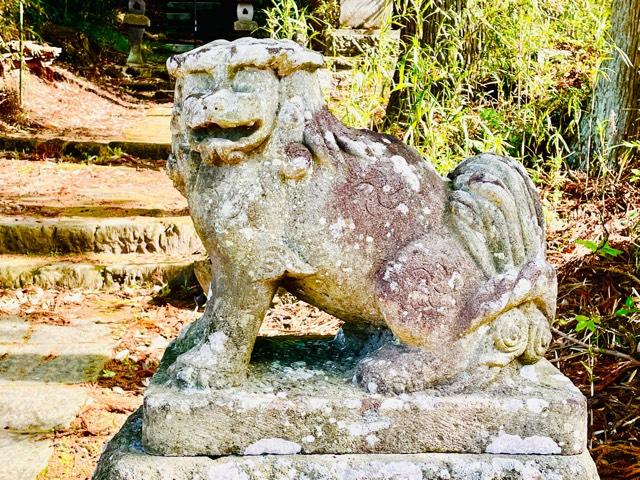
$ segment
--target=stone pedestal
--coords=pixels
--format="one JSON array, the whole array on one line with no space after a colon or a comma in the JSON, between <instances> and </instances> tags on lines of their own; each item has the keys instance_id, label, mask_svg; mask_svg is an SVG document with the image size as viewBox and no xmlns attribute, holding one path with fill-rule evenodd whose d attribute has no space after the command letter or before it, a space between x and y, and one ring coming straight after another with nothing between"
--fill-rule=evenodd
<instances>
[{"instance_id":1,"label":"stone pedestal","mask_svg":"<svg viewBox=\"0 0 640 480\"><path fill-rule=\"evenodd\" d=\"M393 13L393 3L389 0L375 0L371 1L359 0L340 0L339 27L328 32L326 47L329 55L338 56L353 56L363 53L363 51L379 42L381 29L389 22Z\"/></svg>"},{"instance_id":2,"label":"stone pedestal","mask_svg":"<svg viewBox=\"0 0 640 480\"><path fill-rule=\"evenodd\" d=\"M111 441L103 454L93 479L98 480L300 480L473 480L594 480L599 478L588 452L570 456L554 455L492 455L437 453L429 453L402 455L359 454L343 455L283 455L207 457L178 457L154 456L147 454L141 449L140 440L142 419L140 411L132 416L116 437Z\"/></svg>"},{"instance_id":3,"label":"stone pedestal","mask_svg":"<svg viewBox=\"0 0 640 480\"><path fill-rule=\"evenodd\" d=\"M353 57L361 54L372 48L381 41L381 30L372 30L345 28L330 30L327 40L327 49L329 54L336 56ZM399 45L400 37L400 30L393 30L389 33L395 46Z\"/></svg>"},{"instance_id":4,"label":"stone pedestal","mask_svg":"<svg viewBox=\"0 0 640 480\"><path fill-rule=\"evenodd\" d=\"M194 390L180 391L164 384L159 374L146 392L144 406L112 441L102 458L94 479L261 479L473 479L597 479L597 473L586 449L586 401L580 392L557 369L544 360L532 366L515 366L505 369L495 381L480 390L456 393L436 390L396 395L365 392L351 382L358 356L336 350L334 343L319 341L262 341L256 346L248 382L242 387L205 391Z\"/></svg>"}]
</instances>

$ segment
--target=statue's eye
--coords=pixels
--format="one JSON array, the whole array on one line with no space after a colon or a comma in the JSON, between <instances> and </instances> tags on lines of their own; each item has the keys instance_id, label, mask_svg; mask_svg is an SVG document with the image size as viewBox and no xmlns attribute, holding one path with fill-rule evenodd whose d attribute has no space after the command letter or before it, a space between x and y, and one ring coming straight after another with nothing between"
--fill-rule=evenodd
<instances>
[{"instance_id":1,"label":"statue's eye","mask_svg":"<svg viewBox=\"0 0 640 480\"><path fill-rule=\"evenodd\" d=\"M254 92L256 88L256 84L260 83L263 79L264 72L256 69L245 69L237 72L232 80L232 90L239 93L249 93Z\"/></svg>"},{"instance_id":2,"label":"statue's eye","mask_svg":"<svg viewBox=\"0 0 640 480\"><path fill-rule=\"evenodd\" d=\"M184 79L182 92L185 99L194 96L203 96L219 89L219 83L216 77L205 74L192 74Z\"/></svg>"}]
</instances>

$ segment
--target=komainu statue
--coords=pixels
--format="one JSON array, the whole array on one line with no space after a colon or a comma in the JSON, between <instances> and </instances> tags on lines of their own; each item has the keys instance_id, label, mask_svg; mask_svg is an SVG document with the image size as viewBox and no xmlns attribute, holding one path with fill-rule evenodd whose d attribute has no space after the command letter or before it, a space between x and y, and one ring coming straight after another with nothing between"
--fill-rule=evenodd
<instances>
[{"instance_id":1,"label":"komainu statue","mask_svg":"<svg viewBox=\"0 0 640 480\"><path fill-rule=\"evenodd\" d=\"M233 42L217 41L168 60L168 66L177 83L172 129L174 150L167 167L172 180L188 200L193 221L212 261L213 281L204 316L186 328L167 350L160 368L171 382L185 388L223 388L243 382L261 323L278 287L345 321L344 335L369 333L379 340L361 359L354 378L363 388L376 392L408 392L437 386L475 383L513 362L534 363L542 357L551 339L549 323L554 317L556 290L555 270L546 262L543 215L536 192L524 168L513 160L487 153L465 160L444 179L414 150L389 135L346 127L326 109L318 79L323 57L292 42L245 38Z\"/></svg>"}]
</instances>

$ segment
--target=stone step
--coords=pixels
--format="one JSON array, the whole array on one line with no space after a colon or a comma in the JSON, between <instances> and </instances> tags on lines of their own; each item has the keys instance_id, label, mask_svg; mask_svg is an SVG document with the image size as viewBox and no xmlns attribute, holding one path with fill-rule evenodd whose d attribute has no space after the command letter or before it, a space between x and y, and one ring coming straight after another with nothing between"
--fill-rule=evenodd
<instances>
[{"instance_id":1,"label":"stone step","mask_svg":"<svg viewBox=\"0 0 640 480\"><path fill-rule=\"evenodd\" d=\"M99 379L110 375L108 362L122 352L121 340L135 327L136 353L154 351L155 356L161 355L162 341L158 343L153 328L139 330L140 319L151 322L161 314L161 322L166 321L165 306L155 306L153 289L131 289L108 292L102 291L44 291L32 288L21 290L0 292L0 480L25 480L65 478L72 474L58 476L51 470L61 471L59 466L67 444L55 439L54 461L50 463L48 474L43 472L52 453L52 431L75 433L76 419L83 414L84 407L92 408L93 392L106 390L93 384ZM171 314L179 322L191 322L197 313L188 308ZM121 362L139 362L131 357ZM46 434L47 440L41 440Z\"/></svg>"},{"instance_id":2,"label":"stone step","mask_svg":"<svg viewBox=\"0 0 640 480\"><path fill-rule=\"evenodd\" d=\"M46 383L27 381L10 381L0 380L0 429L8 430L18 433L45 433L66 430L86 403L88 398L87 390L81 387L51 383Z\"/></svg>"},{"instance_id":3,"label":"stone step","mask_svg":"<svg viewBox=\"0 0 640 480\"><path fill-rule=\"evenodd\" d=\"M121 292L105 292L77 291L65 293L29 291L21 296L5 296L3 308L16 313L0 315L0 429L7 428L18 431L37 431L64 428L69 422L74 411L78 411L86 398L80 391L63 386L92 382L99 378L107 362L112 358L124 325L132 321L140 313L139 297L123 297ZM60 405L53 414L45 414L43 408L38 416L39 406L47 403ZM23 402L19 405L11 404L11 398L23 397ZM20 308L17 301L23 302Z\"/></svg>"},{"instance_id":4,"label":"stone step","mask_svg":"<svg viewBox=\"0 0 640 480\"><path fill-rule=\"evenodd\" d=\"M50 457L53 451L51 443L51 440L43 440L32 436L12 433L0 432L0 476L0 480L34 480L40 473L46 469Z\"/></svg>"},{"instance_id":5,"label":"stone step","mask_svg":"<svg viewBox=\"0 0 640 480\"><path fill-rule=\"evenodd\" d=\"M141 216L150 217L174 217L188 215L187 202L175 188L163 170L125 166L104 166L92 164L60 163L45 161L29 161L5 159L0 158L0 215L11 216L66 217L83 217L100 218Z\"/></svg>"},{"instance_id":6,"label":"stone step","mask_svg":"<svg viewBox=\"0 0 640 480\"><path fill-rule=\"evenodd\" d=\"M32 285L44 288L71 288L98 289L108 287L170 284L190 281L193 274L193 262L199 258L188 256L170 256L159 254L115 254L99 253L82 255L58 256L0 255L0 288L21 288Z\"/></svg>"},{"instance_id":7,"label":"stone step","mask_svg":"<svg viewBox=\"0 0 640 480\"><path fill-rule=\"evenodd\" d=\"M20 431L29 431L66 426L67 414L59 412L58 419L44 417L37 419L29 416L29 412L34 413L37 402L30 405L26 402L18 407L11 405L11 398L15 397L17 391L33 388L33 382L42 382L58 384L75 384L92 382L98 379L105 365L111 359L116 343L113 329L124 321L121 315L110 312L107 300L105 308L97 309L89 301L83 312L91 311L93 315L78 317L63 315L66 325L36 323L21 317L12 316L0 317L0 327L4 330L13 330L16 334L0 339L0 383L0 413L14 412L16 418L3 418L4 427ZM59 391L51 394L58 397L72 393Z\"/></svg>"},{"instance_id":8,"label":"stone step","mask_svg":"<svg viewBox=\"0 0 640 480\"><path fill-rule=\"evenodd\" d=\"M190 217L163 217L159 218L147 217L97 218L75 217L61 217L53 218L30 216L0 216L0 254L48 254L53 251L60 254L77 253L163 253L173 255L188 255L204 251Z\"/></svg>"},{"instance_id":9,"label":"stone step","mask_svg":"<svg viewBox=\"0 0 640 480\"><path fill-rule=\"evenodd\" d=\"M94 156L99 157L110 151L119 150L129 155L147 160L166 159L171 151L171 145L168 137L161 142L151 142L127 140L113 140L109 141L85 139L86 140L63 136L41 135L36 136L30 135L0 134L0 150L40 154L50 157L55 156L68 158L73 157L84 160L88 157Z\"/></svg>"}]
</instances>

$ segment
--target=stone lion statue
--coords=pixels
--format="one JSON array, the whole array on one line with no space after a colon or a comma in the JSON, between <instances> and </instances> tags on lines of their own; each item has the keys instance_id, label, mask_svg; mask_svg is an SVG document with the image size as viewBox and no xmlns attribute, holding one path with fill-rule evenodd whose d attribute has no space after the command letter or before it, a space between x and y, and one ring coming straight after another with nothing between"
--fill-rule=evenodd
<instances>
[{"instance_id":1,"label":"stone lion statue","mask_svg":"<svg viewBox=\"0 0 640 480\"><path fill-rule=\"evenodd\" d=\"M173 182L188 200L193 221L212 261L213 282L204 316L186 328L166 351L160 370L181 387L220 388L242 383L260 326L278 287L345 321L345 332L390 332L361 359L354 379L369 391L412 391L451 383L496 371L514 361L531 364L541 358L551 341L549 323L555 315L556 271L546 262L543 215L536 192L523 166L508 158L485 154L465 160L445 179L413 149L388 135L346 127L327 110L318 81L318 71L323 65L323 57L292 42L244 38L233 42L217 41L170 59L167 66L177 85L172 123L173 151L167 167Z\"/></svg>"}]
</instances>

